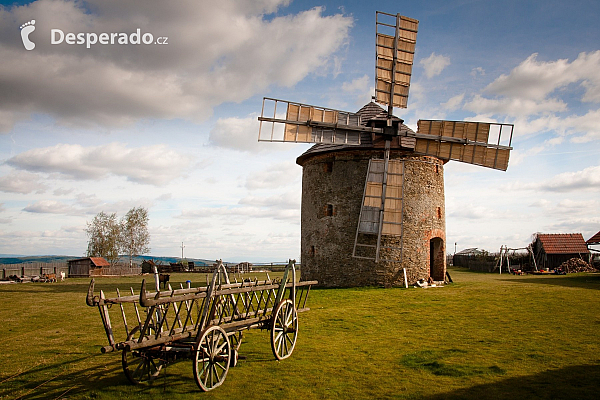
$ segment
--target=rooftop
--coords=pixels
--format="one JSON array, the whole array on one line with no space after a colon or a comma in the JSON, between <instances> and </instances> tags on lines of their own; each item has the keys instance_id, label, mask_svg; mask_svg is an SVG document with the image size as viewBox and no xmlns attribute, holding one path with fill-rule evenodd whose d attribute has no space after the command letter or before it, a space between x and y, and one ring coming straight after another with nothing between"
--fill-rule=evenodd
<instances>
[{"instance_id":1,"label":"rooftop","mask_svg":"<svg viewBox=\"0 0 600 400\"><path fill-rule=\"evenodd\" d=\"M589 239L585 242L589 245L592 244L600 244L600 231L599 231Z\"/></svg>"},{"instance_id":2,"label":"rooftop","mask_svg":"<svg viewBox=\"0 0 600 400\"><path fill-rule=\"evenodd\" d=\"M537 237L540 241L544 249L547 254L588 254L589 252L585 241L581 233L574 233L570 234L538 234Z\"/></svg>"},{"instance_id":3,"label":"rooftop","mask_svg":"<svg viewBox=\"0 0 600 400\"><path fill-rule=\"evenodd\" d=\"M372 134L369 132L361 132L360 141L360 145L330 144L317 143L297 158L296 163L300 165L308 158L313 155L336 151L363 149L371 149L375 148L373 141ZM387 117L387 111L374 102L370 102L357 111L356 113L361 116L361 125L367 126L370 120L385 120ZM403 120L395 116L393 116L392 120L400 122L400 129L413 132L409 127L403 124ZM394 146L394 142L392 142L392 149Z\"/></svg>"}]
</instances>

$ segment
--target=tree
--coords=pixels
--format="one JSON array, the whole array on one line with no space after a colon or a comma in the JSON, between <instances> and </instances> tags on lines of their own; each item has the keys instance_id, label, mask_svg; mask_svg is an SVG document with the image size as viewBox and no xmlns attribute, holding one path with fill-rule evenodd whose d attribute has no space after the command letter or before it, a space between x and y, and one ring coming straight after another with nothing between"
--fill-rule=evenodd
<instances>
[{"instance_id":1,"label":"tree","mask_svg":"<svg viewBox=\"0 0 600 400\"><path fill-rule=\"evenodd\" d=\"M89 238L87 252L87 257L105 257L112 266L120 259L119 254L125 253L129 256L130 266L134 256L150 252L149 244L150 238L148 231L148 210L142 207L134 207L118 222L116 213L108 214L101 212L95 216L93 220L87 223L87 227L86 232Z\"/></svg>"},{"instance_id":2,"label":"tree","mask_svg":"<svg viewBox=\"0 0 600 400\"><path fill-rule=\"evenodd\" d=\"M121 220L121 243L123 251L129 256L130 266L132 263L132 258L150 251L149 245L150 241L150 236L148 230L148 210L142 207L133 207Z\"/></svg>"},{"instance_id":3,"label":"tree","mask_svg":"<svg viewBox=\"0 0 600 400\"><path fill-rule=\"evenodd\" d=\"M119 260L119 251L121 247L121 226L117 220L117 213L108 214L101 212L96 215L92 221L87 223L86 232L89 238L87 252L87 257L104 257L112 266Z\"/></svg>"}]
</instances>

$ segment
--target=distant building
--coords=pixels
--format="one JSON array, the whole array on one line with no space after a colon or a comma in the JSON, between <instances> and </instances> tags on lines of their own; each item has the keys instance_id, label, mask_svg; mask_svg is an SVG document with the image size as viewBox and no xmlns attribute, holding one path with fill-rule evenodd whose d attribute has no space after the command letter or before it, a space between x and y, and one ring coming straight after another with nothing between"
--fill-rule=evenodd
<instances>
[{"instance_id":1,"label":"distant building","mask_svg":"<svg viewBox=\"0 0 600 400\"><path fill-rule=\"evenodd\" d=\"M559 267L564 262L572 258L579 258L589 263L590 261L590 252L584 239L582 233L573 233L571 234L537 234L532 244L532 248L536 259L537 265L539 269L551 270Z\"/></svg>"},{"instance_id":2,"label":"distant building","mask_svg":"<svg viewBox=\"0 0 600 400\"><path fill-rule=\"evenodd\" d=\"M599 231L589 239L586 242L588 249L589 249L594 252L592 255L592 260L593 266L594 266L598 269L600 266L600 231Z\"/></svg>"},{"instance_id":3,"label":"distant building","mask_svg":"<svg viewBox=\"0 0 600 400\"><path fill-rule=\"evenodd\" d=\"M588 246L593 245L600 245L600 231L599 231L589 239L585 242Z\"/></svg>"},{"instance_id":4,"label":"distant building","mask_svg":"<svg viewBox=\"0 0 600 400\"><path fill-rule=\"evenodd\" d=\"M159 263L158 265L154 260L144 260L141 267L142 269L142 273L153 273L154 271L154 267L158 267Z\"/></svg>"},{"instance_id":5,"label":"distant building","mask_svg":"<svg viewBox=\"0 0 600 400\"><path fill-rule=\"evenodd\" d=\"M70 260L68 261L69 271L69 277L78 277L101 276L103 275L103 268L111 266L110 265L107 260L102 257L88 257L84 258Z\"/></svg>"},{"instance_id":6,"label":"distant building","mask_svg":"<svg viewBox=\"0 0 600 400\"><path fill-rule=\"evenodd\" d=\"M454 254L453 259L453 266L468 268L475 271L492 272L496 265L496 255L490 255L487 251L474 248L468 248Z\"/></svg>"}]
</instances>

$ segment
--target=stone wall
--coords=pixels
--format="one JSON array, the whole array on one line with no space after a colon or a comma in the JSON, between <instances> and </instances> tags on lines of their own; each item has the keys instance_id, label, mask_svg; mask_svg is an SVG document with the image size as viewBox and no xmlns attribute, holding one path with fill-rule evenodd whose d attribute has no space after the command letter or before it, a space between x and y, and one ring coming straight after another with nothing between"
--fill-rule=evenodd
<instances>
[{"instance_id":1,"label":"stone wall","mask_svg":"<svg viewBox=\"0 0 600 400\"><path fill-rule=\"evenodd\" d=\"M429 279L431 261L434 265L432 274L435 280L443 280L445 273L445 219L443 173L443 163L440 159L392 150L390 159L405 159L403 231L402 243L398 237L383 236L381 244L402 247L402 262L382 262L353 258L352 255L369 157L382 157L382 152L373 150L346 151L316 154L303 162L301 237L302 278L308 280L317 279L322 286L333 287L368 286L392 286L403 285L403 266L407 269L408 283L412 284L419 279ZM432 258L430 250L435 251Z\"/></svg>"}]
</instances>

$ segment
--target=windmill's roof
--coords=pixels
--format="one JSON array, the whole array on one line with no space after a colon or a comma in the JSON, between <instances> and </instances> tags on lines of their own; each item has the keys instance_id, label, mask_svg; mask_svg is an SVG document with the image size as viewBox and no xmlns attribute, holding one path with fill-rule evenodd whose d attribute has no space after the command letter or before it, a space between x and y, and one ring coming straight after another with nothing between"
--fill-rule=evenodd
<instances>
[{"instance_id":1,"label":"windmill's roof","mask_svg":"<svg viewBox=\"0 0 600 400\"><path fill-rule=\"evenodd\" d=\"M361 132L360 145L330 144L325 144L319 143L314 145L298 157L296 161L297 164L302 165L304 161L314 155L337 151L361 149L374 149L371 132ZM361 116L361 124L366 127L371 120L385 120L387 117L387 111L374 102L370 102L357 111L356 113ZM403 120L393 115L393 120L399 122L402 130L407 130L412 132L412 130L403 124Z\"/></svg>"},{"instance_id":2,"label":"windmill's roof","mask_svg":"<svg viewBox=\"0 0 600 400\"><path fill-rule=\"evenodd\" d=\"M579 253L588 254L589 252L585 241L581 233L575 233L571 234L538 234L537 237L541 242L545 252L548 254L574 254Z\"/></svg>"}]
</instances>

